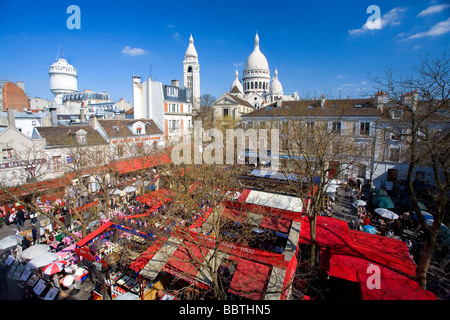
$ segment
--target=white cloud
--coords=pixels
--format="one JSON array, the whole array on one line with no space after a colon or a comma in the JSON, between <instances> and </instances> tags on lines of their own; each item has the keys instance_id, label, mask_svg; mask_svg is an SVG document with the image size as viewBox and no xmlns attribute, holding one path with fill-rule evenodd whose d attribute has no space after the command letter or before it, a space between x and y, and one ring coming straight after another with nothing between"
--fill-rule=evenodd
<instances>
[{"instance_id":1,"label":"white cloud","mask_svg":"<svg viewBox=\"0 0 450 320\"><path fill-rule=\"evenodd\" d=\"M387 12L380 17L380 22L381 26L380 30L388 26L396 25L401 24L400 19L405 11L408 9L404 7L396 7ZM365 21L367 22L361 27L362 28L349 30L349 34L352 35L357 35L365 33L371 30L377 30L375 29L370 29L368 26L369 21Z\"/></svg>"},{"instance_id":2,"label":"white cloud","mask_svg":"<svg viewBox=\"0 0 450 320\"><path fill-rule=\"evenodd\" d=\"M180 38L180 34L177 32L173 34L173 37L177 42Z\"/></svg>"},{"instance_id":3,"label":"white cloud","mask_svg":"<svg viewBox=\"0 0 450 320\"><path fill-rule=\"evenodd\" d=\"M168 28L175 28L175 25L171 24L167 25Z\"/></svg>"},{"instance_id":4,"label":"white cloud","mask_svg":"<svg viewBox=\"0 0 450 320\"><path fill-rule=\"evenodd\" d=\"M340 74L341 75L337 75L336 78L344 78L344 75Z\"/></svg>"},{"instance_id":5,"label":"white cloud","mask_svg":"<svg viewBox=\"0 0 450 320\"><path fill-rule=\"evenodd\" d=\"M450 7L450 4L444 3L446 4L443 4L433 5L424 10L420 12L417 16L421 16L421 17L441 12L446 9Z\"/></svg>"},{"instance_id":6,"label":"white cloud","mask_svg":"<svg viewBox=\"0 0 450 320\"><path fill-rule=\"evenodd\" d=\"M404 40L421 38L426 37L438 36L450 32L450 17L446 20L438 23L432 27L427 31L418 33L411 36Z\"/></svg>"},{"instance_id":7,"label":"white cloud","mask_svg":"<svg viewBox=\"0 0 450 320\"><path fill-rule=\"evenodd\" d=\"M123 54L131 56L138 56L146 54L146 51L140 48L132 48L128 46L126 46L122 51Z\"/></svg>"}]
</instances>

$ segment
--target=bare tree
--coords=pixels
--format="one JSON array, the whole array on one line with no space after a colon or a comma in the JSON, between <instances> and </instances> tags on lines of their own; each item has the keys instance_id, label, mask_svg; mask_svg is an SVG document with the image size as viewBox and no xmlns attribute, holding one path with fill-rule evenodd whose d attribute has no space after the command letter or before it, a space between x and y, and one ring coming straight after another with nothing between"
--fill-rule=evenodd
<instances>
[{"instance_id":1,"label":"bare tree","mask_svg":"<svg viewBox=\"0 0 450 320\"><path fill-rule=\"evenodd\" d=\"M392 70L387 70L383 78L372 76L372 81L382 90L388 94L391 105L398 109L403 115L399 124L392 126L401 137L404 144L403 155L408 164L407 183L407 190L411 199L413 211L417 216L424 235L423 249L416 272L416 280L425 289L427 274L436 245L436 240L442 223L448 223L450 209L448 201L449 171L449 119L450 71L448 58L445 54L437 58L424 57L419 66L412 67L409 77L405 77ZM414 181L414 173L418 166L430 167L433 174L434 186L425 190L421 195L422 199L426 201L433 216L433 225L427 224L418 203L420 199L419 192Z\"/></svg>"}]
</instances>

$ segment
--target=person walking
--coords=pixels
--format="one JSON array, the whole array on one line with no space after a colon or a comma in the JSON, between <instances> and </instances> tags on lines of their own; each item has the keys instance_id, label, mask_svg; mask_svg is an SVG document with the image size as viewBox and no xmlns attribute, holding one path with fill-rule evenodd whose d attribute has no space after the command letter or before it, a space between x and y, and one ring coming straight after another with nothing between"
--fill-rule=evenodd
<instances>
[{"instance_id":1,"label":"person walking","mask_svg":"<svg viewBox=\"0 0 450 320\"><path fill-rule=\"evenodd\" d=\"M24 211L21 209L20 208L17 212L16 218L17 224L17 228L20 229L22 228L24 223L25 217Z\"/></svg>"},{"instance_id":2,"label":"person walking","mask_svg":"<svg viewBox=\"0 0 450 320\"><path fill-rule=\"evenodd\" d=\"M37 244L37 228L35 224L32 224L32 235L33 243L32 243L33 245Z\"/></svg>"}]
</instances>

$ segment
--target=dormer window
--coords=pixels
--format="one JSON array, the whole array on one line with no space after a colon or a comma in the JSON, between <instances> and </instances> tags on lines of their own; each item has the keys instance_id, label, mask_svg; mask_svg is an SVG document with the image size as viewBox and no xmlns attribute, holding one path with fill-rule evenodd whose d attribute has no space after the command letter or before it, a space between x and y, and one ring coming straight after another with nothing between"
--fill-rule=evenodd
<instances>
[{"instance_id":1,"label":"dormer window","mask_svg":"<svg viewBox=\"0 0 450 320\"><path fill-rule=\"evenodd\" d=\"M115 132L119 132L119 128L116 126L114 126L112 127Z\"/></svg>"},{"instance_id":2,"label":"dormer window","mask_svg":"<svg viewBox=\"0 0 450 320\"><path fill-rule=\"evenodd\" d=\"M83 145L87 143L87 132L83 130L79 130L81 131L76 132L76 140L77 144Z\"/></svg>"},{"instance_id":3,"label":"dormer window","mask_svg":"<svg viewBox=\"0 0 450 320\"><path fill-rule=\"evenodd\" d=\"M142 126L141 128L140 126L136 128L136 132L137 134L141 134L142 132Z\"/></svg>"}]
</instances>

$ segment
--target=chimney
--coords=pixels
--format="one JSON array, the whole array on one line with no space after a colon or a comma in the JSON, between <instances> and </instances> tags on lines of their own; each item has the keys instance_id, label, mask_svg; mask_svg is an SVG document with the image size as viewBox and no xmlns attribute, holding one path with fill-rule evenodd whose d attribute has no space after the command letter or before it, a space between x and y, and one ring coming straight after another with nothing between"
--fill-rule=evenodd
<instances>
[{"instance_id":1,"label":"chimney","mask_svg":"<svg viewBox=\"0 0 450 320\"><path fill-rule=\"evenodd\" d=\"M25 92L25 85L23 81L16 81L16 85L20 88Z\"/></svg>"},{"instance_id":2,"label":"chimney","mask_svg":"<svg viewBox=\"0 0 450 320\"><path fill-rule=\"evenodd\" d=\"M278 107L278 108L282 107L282 100L280 99L279 98L276 102L276 107Z\"/></svg>"},{"instance_id":3,"label":"chimney","mask_svg":"<svg viewBox=\"0 0 450 320\"><path fill-rule=\"evenodd\" d=\"M8 118L8 122L9 126L14 127L12 128L16 129L15 118L15 109L13 108L8 108L7 111Z\"/></svg>"},{"instance_id":4,"label":"chimney","mask_svg":"<svg viewBox=\"0 0 450 320\"><path fill-rule=\"evenodd\" d=\"M322 94L321 101L321 108L323 108L325 104L326 99L325 98L324 94Z\"/></svg>"},{"instance_id":5,"label":"chimney","mask_svg":"<svg viewBox=\"0 0 450 320\"><path fill-rule=\"evenodd\" d=\"M92 115L89 119L89 126L93 128L94 130L98 130L99 125L97 119L98 118L94 115Z\"/></svg>"},{"instance_id":6,"label":"chimney","mask_svg":"<svg viewBox=\"0 0 450 320\"><path fill-rule=\"evenodd\" d=\"M385 105L388 101L388 93L386 93L382 91L378 91L375 95L375 105L379 110L383 111L384 104Z\"/></svg>"},{"instance_id":7,"label":"chimney","mask_svg":"<svg viewBox=\"0 0 450 320\"><path fill-rule=\"evenodd\" d=\"M179 87L179 80L171 80L171 85L177 87Z\"/></svg>"},{"instance_id":8,"label":"chimney","mask_svg":"<svg viewBox=\"0 0 450 320\"><path fill-rule=\"evenodd\" d=\"M49 108L49 109L51 117L51 120L52 126L57 127L58 125L57 113L57 109L54 107L53 107Z\"/></svg>"},{"instance_id":9,"label":"chimney","mask_svg":"<svg viewBox=\"0 0 450 320\"><path fill-rule=\"evenodd\" d=\"M85 122L86 120L85 112L85 108L80 108L80 122Z\"/></svg>"}]
</instances>

